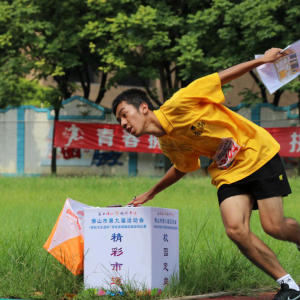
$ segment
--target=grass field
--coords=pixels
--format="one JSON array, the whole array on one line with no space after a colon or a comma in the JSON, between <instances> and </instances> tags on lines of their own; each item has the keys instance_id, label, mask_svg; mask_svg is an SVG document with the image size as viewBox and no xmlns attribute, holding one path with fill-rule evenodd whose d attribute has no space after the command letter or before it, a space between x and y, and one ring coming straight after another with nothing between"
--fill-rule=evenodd
<instances>
[{"instance_id":1,"label":"grass field","mask_svg":"<svg viewBox=\"0 0 300 300\"><path fill-rule=\"evenodd\" d=\"M148 178L101 178L97 177L67 178L0 178L1 195L0 200L1 223L0 240L0 298L17 298L30 299L34 298L47 299L62 299L66 293L77 294L79 299L93 299L88 293L84 292L82 276L74 276L42 248L44 243L49 235L67 197L94 206L106 206L112 204L126 204L132 197L148 190L157 180ZM215 188L211 186L209 178L186 178L158 195L147 205L179 209L180 221L180 283L175 283L164 291L163 297L188 295L224 291L243 292L253 288L268 287L277 287L275 283L245 259L239 252L236 247L227 237L221 221ZM277 241L267 236L263 231L260 225L257 211L252 215L251 228L261 238L274 250L282 264L298 283L300 280L300 260L295 245ZM299 219L300 204L299 197L299 179L295 178L290 180L294 192L285 201L285 215ZM125 299L143 299L130 294Z\"/></svg>"}]
</instances>

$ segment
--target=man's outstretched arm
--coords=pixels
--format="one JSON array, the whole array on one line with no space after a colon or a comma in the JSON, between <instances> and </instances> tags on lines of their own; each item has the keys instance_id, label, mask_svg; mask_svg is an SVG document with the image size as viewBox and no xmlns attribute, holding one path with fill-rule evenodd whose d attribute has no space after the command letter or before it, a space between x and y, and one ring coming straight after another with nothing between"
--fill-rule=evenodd
<instances>
[{"instance_id":1,"label":"man's outstretched arm","mask_svg":"<svg viewBox=\"0 0 300 300\"><path fill-rule=\"evenodd\" d=\"M273 48L267 51L266 51L263 57L256 59L243 63L237 65L220 72L219 74L221 82L221 86L241 76L257 67L266 63L269 63L274 62L278 59L284 56L286 56L286 54L281 54L279 53L283 50L279 48Z\"/></svg>"},{"instance_id":2,"label":"man's outstretched arm","mask_svg":"<svg viewBox=\"0 0 300 300\"><path fill-rule=\"evenodd\" d=\"M154 196L174 183L181 179L186 173L182 172L178 170L173 166L172 166L158 183L152 188L147 192L136 197L134 197L136 198L127 204L136 206L140 204L143 204L150 200L154 198Z\"/></svg>"}]
</instances>

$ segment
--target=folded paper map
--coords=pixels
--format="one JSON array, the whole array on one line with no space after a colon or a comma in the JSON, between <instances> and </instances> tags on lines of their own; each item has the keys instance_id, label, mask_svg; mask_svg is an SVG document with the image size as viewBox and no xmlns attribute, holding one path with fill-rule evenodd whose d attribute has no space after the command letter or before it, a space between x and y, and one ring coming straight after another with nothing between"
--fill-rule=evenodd
<instances>
[{"instance_id":1,"label":"folded paper map","mask_svg":"<svg viewBox=\"0 0 300 300\"><path fill-rule=\"evenodd\" d=\"M271 94L295 78L300 74L300 68L299 70L300 62L300 40L284 48L282 52L287 55L279 59L273 63L267 63L262 65L257 68L257 71L263 83L269 92ZM264 55L255 55L255 58L259 58Z\"/></svg>"}]
</instances>

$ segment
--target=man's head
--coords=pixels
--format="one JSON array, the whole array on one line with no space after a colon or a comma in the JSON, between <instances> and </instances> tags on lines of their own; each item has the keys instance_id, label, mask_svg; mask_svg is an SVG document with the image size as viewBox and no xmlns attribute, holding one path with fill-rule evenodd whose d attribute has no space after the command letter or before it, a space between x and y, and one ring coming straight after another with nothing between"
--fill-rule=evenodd
<instances>
[{"instance_id":1,"label":"man's head","mask_svg":"<svg viewBox=\"0 0 300 300\"><path fill-rule=\"evenodd\" d=\"M120 103L124 101L133 106L138 110L139 110L140 105L144 102L147 104L150 110L154 110L152 104L144 91L137 89L128 89L120 94L116 97L112 104L112 109L115 116L116 116L116 113L117 107Z\"/></svg>"},{"instance_id":2,"label":"man's head","mask_svg":"<svg viewBox=\"0 0 300 300\"><path fill-rule=\"evenodd\" d=\"M144 129L149 111L154 109L146 93L138 89L130 89L125 91L115 98L112 104L112 110L118 121L125 130L133 135L138 137L143 134Z\"/></svg>"}]
</instances>

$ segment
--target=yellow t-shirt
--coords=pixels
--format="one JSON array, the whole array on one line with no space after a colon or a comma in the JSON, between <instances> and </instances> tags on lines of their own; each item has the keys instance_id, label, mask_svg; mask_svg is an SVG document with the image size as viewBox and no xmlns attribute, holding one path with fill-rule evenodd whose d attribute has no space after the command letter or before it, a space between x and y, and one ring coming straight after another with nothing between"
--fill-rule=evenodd
<instances>
[{"instance_id":1,"label":"yellow t-shirt","mask_svg":"<svg viewBox=\"0 0 300 300\"><path fill-rule=\"evenodd\" d=\"M177 169L183 172L191 172L197 170L200 166L199 156L205 156L212 159L218 148L221 142L222 138L232 138L241 148L231 166L226 170L219 169L215 161L210 165L209 169L212 179L212 184L218 188L223 184L229 184L245 178L260 168L274 156L279 151L280 147L276 141L267 131L222 105L225 100L221 87L221 83L218 73L215 73L192 82L188 87L180 89L173 97L164 103L159 110L153 111L167 134L159 138L161 149L164 154L169 157L171 161Z\"/></svg>"}]
</instances>

